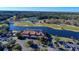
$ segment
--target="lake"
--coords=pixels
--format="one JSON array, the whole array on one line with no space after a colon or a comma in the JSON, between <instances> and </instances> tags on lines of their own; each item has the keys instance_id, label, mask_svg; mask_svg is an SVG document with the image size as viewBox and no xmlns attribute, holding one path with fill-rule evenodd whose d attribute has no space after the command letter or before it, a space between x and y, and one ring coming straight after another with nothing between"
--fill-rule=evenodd
<instances>
[{"instance_id":1,"label":"lake","mask_svg":"<svg viewBox=\"0 0 79 59\"><path fill-rule=\"evenodd\" d=\"M57 36L70 38L73 37L75 39L79 39L79 32L76 32L68 30L60 30L47 27L39 26L28 26L30 27L26 26L28 27L15 26L14 26L12 22L10 25L10 30L17 30L17 31L30 30L38 31L47 32L49 34L56 35Z\"/></svg>"}]
</instances>

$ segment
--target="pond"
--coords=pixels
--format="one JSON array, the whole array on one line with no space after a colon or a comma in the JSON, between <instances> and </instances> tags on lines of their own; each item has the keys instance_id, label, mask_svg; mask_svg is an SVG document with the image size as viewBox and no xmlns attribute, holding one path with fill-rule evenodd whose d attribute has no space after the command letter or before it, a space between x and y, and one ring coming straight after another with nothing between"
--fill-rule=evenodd
<instances>
[{"instance_id":1,"label":"pond","mask_svg":"<svg viewBox=\"0 0 79 59\"><path fill-rule=\"evenodd\" d=\"M28 26L30 27L26 26L28 27L15 26L14 26L12 22L10 25L10 30L17 30L17 31L30 30L38 31L47 32L48 34L52 34L57 36L64 37L71 38L71 37L75 39L79 39L79 32L76 32L68 30L60 30L47 27L41 26L37 27L39 26Z\"/></svg>"}]
</instances>

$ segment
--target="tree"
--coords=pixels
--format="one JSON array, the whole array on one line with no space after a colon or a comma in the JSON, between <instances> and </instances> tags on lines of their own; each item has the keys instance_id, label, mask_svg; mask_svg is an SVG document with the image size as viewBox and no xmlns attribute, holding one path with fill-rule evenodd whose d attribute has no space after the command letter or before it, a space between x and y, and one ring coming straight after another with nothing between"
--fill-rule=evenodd
<instances>
[{"instance_id":1,"label":"tree","mask_svg":"<svg viewBox=\"0 0 79 59\"><path fill-rule=\"evenodd\" d=\"M19 33L18 33L15 35L19 38L17 39L24 40L27 38L25 37L24 37Z\"/></svg>"},{"instance_id":2,"label":"tree","mask_svg":"<svg viewBox=\"0 0 79 59\"><path fill-rule=\"evenodd\" d=\"M11 44L15 44L16 42L16 40L9 40L10 45Z\"/></svg>"},{"instance_id":3,"label":"tree","mask_svg":"<svg viewBox=\"0 0 79 59\"><path fill-rule=\"evenodd\" d=\"M60 41L60 39L61 38L57 37L55 38L56 42Z\"/></svg>"},{"instance_id":4,"label":"tree","mask_svg":"<svg viewBox=\"0 0 79 59\"><path fill-rule=\"evenodd\" d=\"M30 47L33 43L33 41L28 41L27 42L26 41L24 45L26 46L24 47Z\"/></svg>"},{"instance_id":5,"label":"tree","mask_svg":"<svg viewBox=\"0 0 79 59\"><path fill-rule=\"evenodd\" d=\"M7 44L5 45L7 49L8 48L9 51L11 51L14 46L16 42L16 40L11 40L13 39L9 40Z\"/></svg>"},{"instance_id":6,"label":"tree","mask_svg":"<svg viewBox=\"0 0 79 59\"><path fill-rule=\"evenodd\" d=\"M9 51L12 51L12 46L13 48L14 44L7 43L6 45L6 49L7 47Z\"/></svg>"},{"instance_id":7,"label":"tree","mask_svg":"<svg viewBox=\"0 0 79 59\"><path fill-rule=\"evenodd\" d=\"M3 51L4 49L4 47L1 41L0 44L0 51Z\"/></svg>"},{"instance_id":8,"label":"tree","mask_svg":"<svg viewBox=\"0 0 79 59\"><path fill-rule=\"evenodd\" d=\"M15 46L11 49L17 51L21 51L22 49L22 48L19 44L15 44Z\"/></svg>"},{"instance_id":9,"label":"tree","mask_svg":"<svg viewBox=\"0 0 79 59\"><path fill-rule=\"evenodd\" d=\"M61 27L62 30L64 30L64 27Z\"/></svg>"}]
</instances>

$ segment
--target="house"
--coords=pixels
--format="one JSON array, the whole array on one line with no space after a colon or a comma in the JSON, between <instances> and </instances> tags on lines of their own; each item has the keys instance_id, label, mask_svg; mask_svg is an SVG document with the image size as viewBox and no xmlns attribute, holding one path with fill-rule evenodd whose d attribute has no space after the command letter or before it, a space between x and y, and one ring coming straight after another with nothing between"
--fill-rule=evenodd
<instances>
[{"instance_id":1,"label":"house","mask_svg":"<svg viewBox=\"0 0 79 59\"><path fill-rule=\"evenodd\" d=\"M36 17L29 17L28 20L31 21L37 21L39 19Z\"/></svg>"}]
</instances>

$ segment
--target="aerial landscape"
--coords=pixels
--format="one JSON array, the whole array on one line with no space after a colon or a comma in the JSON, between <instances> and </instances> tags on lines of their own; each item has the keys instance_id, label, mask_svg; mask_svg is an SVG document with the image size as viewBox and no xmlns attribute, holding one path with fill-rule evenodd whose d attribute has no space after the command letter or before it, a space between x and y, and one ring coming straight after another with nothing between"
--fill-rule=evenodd
<instances>
[{"instance_id":1,"label":"aerial landscape","mask_svg":"<svg viewBox=\"0 0 79 59\"><path fill-rule=\"evenodd\" d=\"M46 11L48 12L44 11L2 11L1 9L0 14L0 51L79 51L79 12L58 12Z\"/></svg>"}]
</instances>

